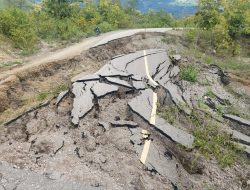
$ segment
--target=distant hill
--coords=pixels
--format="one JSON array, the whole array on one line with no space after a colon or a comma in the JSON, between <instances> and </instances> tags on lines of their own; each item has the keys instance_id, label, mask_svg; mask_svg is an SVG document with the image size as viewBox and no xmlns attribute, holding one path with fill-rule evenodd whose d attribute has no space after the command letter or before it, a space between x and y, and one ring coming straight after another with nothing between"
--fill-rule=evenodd
<instances>
[{"instance_id":1,"label":"distant hill","mask_svg":"<svg viewBox=\"0 0 250 190\"><path fill-rule=\"evenodd\" d=\"M162 10L166 11L176 17L181 17L194 14L196 11L196 5L198 0L138 0L138 10L144 12L146 12L150 10L155 10L157 11ZM0 0L0 8L2 7L3 9L4 5L4 2L7 0ZM42 0L29 0L32 2L39 2ZM123 3L126 3L127 0L122 0Z\"/></svg>"},{"instance_id":2,"label":"distant hill","mask_svg":"<svg viewBox=\"0 0 250 190\"><path fill-rule=\"evenodd\" d=\"M145 12L151 9L154 10L164 10L168 12L174 16L178 17L182 17L187 15L191 15L195 13L196 11L197 0L139 0L138 7L139 10L143 12Z\"/></svg>"}]
</instances>

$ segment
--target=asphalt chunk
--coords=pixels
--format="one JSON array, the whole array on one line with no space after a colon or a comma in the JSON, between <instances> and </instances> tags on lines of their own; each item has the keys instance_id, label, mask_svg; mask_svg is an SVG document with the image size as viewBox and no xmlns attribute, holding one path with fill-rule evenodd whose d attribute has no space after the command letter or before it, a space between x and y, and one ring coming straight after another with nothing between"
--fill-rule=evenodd
<instances>
[{"instance_id":1,"label":"asphalt chunk","mask_svg":"<svg viewBox=\"0 0 250 190\"><path fill-rule=\"evenodd\" d=\"M232 121L236 122L241 125L246 125L244 126L250 127L250 121L239 117L234 115L226 114L224 115L223 116L223 117Z\"/></svg>"}]
</instances>

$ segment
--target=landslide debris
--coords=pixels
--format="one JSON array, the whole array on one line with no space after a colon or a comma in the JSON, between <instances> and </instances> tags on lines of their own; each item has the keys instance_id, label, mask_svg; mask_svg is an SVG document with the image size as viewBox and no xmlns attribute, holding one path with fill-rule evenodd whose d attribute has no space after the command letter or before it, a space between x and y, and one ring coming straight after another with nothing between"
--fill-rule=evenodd
<instances>
[{"instance_id":1,"label":"landslide debris","mask_svg":"<svg viewBox=\"0 0 250 190\"><path fill-rule=\"evenodd\" d=\"M0 159L14 165L21 170L28 169L45 176L49 173L60 181L75 181L80 184L88 184L92 187L107 189L156 189L203 189L215 185L221 188L234 189L240 188L248 182L248 165L243 168L238 162L231 168L221 169L214 159L208 161L195 149L194 144L195 137L193 131L196 127L193 120L195 111L201 116L205 115L216 122L220 123L222 129L233 135L232 142L245 146L249 146L249 136L228 123L222 117L218 117L218 106L231 104L235 104L234 97L224 89L220 74L213 72L213 68L204 67L199 76L199 80L205 79L211 83L210 90L207 85L180 80L179 75L181 69L182 59L178 55L170 57L165 49L147 49L114 57L98 71L88 75L81 74L74 78L71 88L59 94L57 98L53 99L43 106L36 108L5 124L1 130ZM171 123L158 112L171 106L175 107L177 117ZM240 127L247 127L248 121L238 117L223 114L224 117L238 123ZM243 152L249 153L247 148ZM193 122L188 122L190 117Z\"/></svg>"}]
</instances>

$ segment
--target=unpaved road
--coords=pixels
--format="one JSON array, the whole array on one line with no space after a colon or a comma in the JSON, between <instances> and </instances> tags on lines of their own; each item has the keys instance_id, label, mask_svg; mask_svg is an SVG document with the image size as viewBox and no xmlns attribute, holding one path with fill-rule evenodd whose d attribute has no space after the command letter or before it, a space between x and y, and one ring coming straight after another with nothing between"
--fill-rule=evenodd
<instances>
[{"instance_id":1,"label":"unpaved road","mask_svg":"<svg viewBox=\"0 0 250 190\"><path fill-rule=\"evenodd\" d=\"M43 64L56 61L68 59L72 58L80 54L85 50L87 50L90 48L102 45L114 40L134 35L138 33L144 32L155 33L160 32L158 33L163 33L173 29L171 28L150 28L146 29L139 29L125 30L110 32L101 35L96 37L92 37L85 39L79 43L76 44L53 52L42 54L36 57L33 57L29 60L28 58L26 64L20 67L11 69L11 70L0 73L0 84L10 76L15 74L26 70L33 67L37 67Z\"/></svg>"}]
</instances>

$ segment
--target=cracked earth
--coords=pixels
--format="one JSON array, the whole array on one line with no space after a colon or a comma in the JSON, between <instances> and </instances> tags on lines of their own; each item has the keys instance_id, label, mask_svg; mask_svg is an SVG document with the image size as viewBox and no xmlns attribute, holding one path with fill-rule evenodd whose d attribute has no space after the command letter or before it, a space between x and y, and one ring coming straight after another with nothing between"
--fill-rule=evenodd
<instances>
[{"instance_id":1,"label":"cracked earth","mask_svg":"<svg viewBox=\"0 0 250 190\"><path fill-rule=\"evenodd\" d=\"M181 122L177 125L171 124L160 116L157 111L159 107L168 106L175 106L183 117L188 117L201 97L203 97L211 108L209 115L213 116L213 104L222 104L231 97L223 88L224 72L219 68L214 66L205 68L201 76L214 82L213 88L216 96L212 99L205 96L206 92L202 85L198 87L179 80L181 56L177 55L170 56L166 49L146 49L132 53L118 55L109 60L101 69L88 75L82 73L72 79L72 85L70 89L60 93L57 97L22 115L7 122L1 129L0 157L1 161L0 172L1 188L6 189L105 189L204 189L204 184L210 185L214 182L228 189L238 189L242 186L239 175L247 181L247 170L242 170L238 165L226 172L213 163L198 159L193 146L194 138L189 126ZM250 152L249 121L233 115L225 114L224 118L228 123L226 130L231 133L238 144L246 147L245 152L249 157Z\"/></svg>"}]
</instances>

